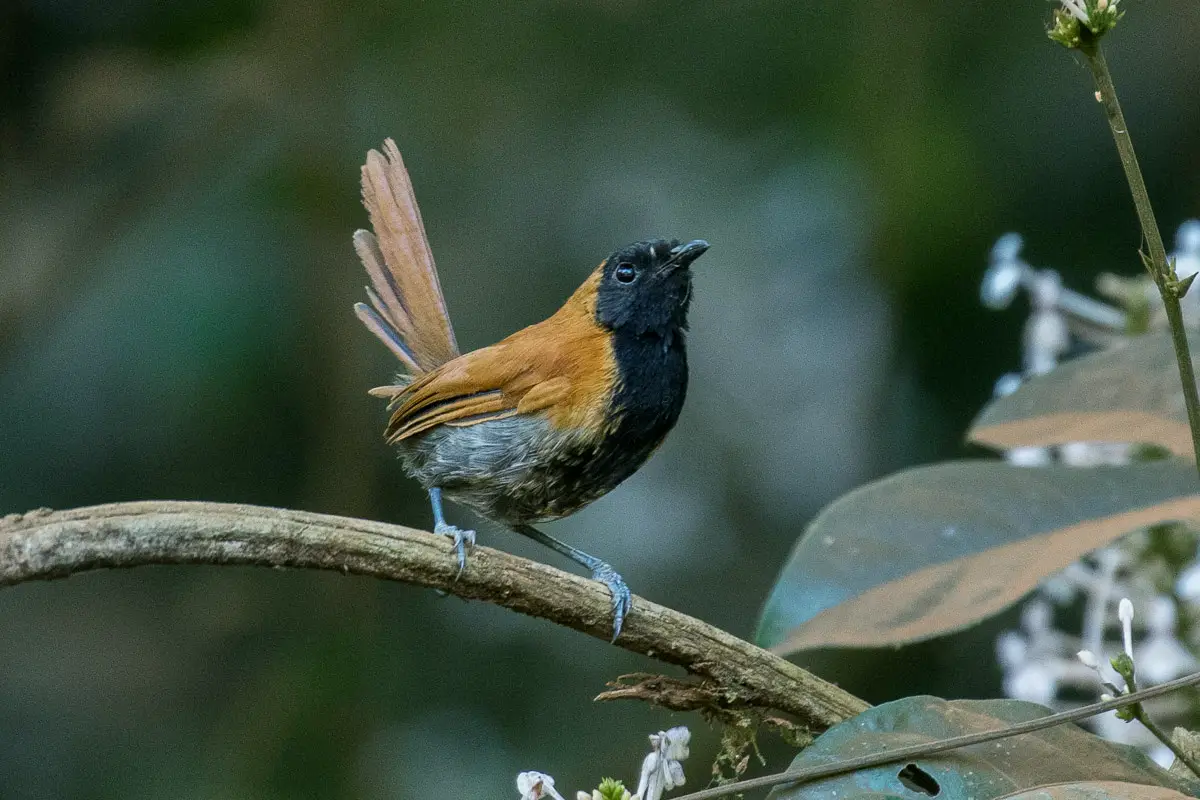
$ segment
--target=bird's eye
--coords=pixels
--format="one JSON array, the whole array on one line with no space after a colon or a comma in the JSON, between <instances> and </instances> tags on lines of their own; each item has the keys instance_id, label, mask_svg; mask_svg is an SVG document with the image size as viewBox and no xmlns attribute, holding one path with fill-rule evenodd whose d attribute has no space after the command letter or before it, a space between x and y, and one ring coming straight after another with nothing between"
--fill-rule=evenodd
<instances>
[{"instance_id":1,"label":"bird's eye","mask_svg":"<svg viewBox=\"0 0 1200 800\"><path fill-rule=\"evenodd\" d=\"M632 283L636 279L637 275L635 267L629 263L620 263L615 269L613 274L616 280L621 283L626 284Z\"/></svg>"}]
</instances>

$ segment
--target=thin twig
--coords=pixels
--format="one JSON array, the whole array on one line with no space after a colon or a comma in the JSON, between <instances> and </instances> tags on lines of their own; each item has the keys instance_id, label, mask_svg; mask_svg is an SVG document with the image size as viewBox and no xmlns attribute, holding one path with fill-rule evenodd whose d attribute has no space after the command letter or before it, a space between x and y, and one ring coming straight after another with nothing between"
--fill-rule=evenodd
<instances>
[{"instance_id":1,"label":"thin twig","mask_svg":"<svg viewBox=\"0 0 1200 800\"><path fill-rule=\"evenodd\" d=\"M1179 689L1200 684L1200 671L1193 674L1134 693L1075 709L1027 721L995 730L959 736L839 761L808 769L791 771L741 781L676 797L672 800L707 800L784 784L796 786L865 769L927 757L948 751L1033 732L1076 721L1175 691Z\"/></svg>"},{"instance_id":2,"label":"thin twig","mask_svg":"<svg viewBox=\"0 0 1200 800\"><path fill-rule=\"evenodd\" d=\"M1173 741L1152 719L1141 702L1137 702L1126 707L1116 716L1127 723L1136 720L1140 723L1157 739L1163 744L1196 776L1200 778L1200 770L1195 760ZM1137 693L1138 687L1134 662L1130 652L1127 648L1124 653L1113 659L1112 666L1124 681L1126 688L1126 696ZM1119 692L1113 693L1120 696Z\"/></svg>"},{"instance_id":3,"label":"thin twig","mask_svg":"<svg viewBox=\"0 0 1200 800\"><path fill-rule=\"evenodd\" d=\"M1200 471L1200 401L1179 298L1188 286L1179 282L1173 263L1169 263L1163 241L1110 72L1098 37L1082 25L1079 48L1092 73L1132 195L1142 231L1149 253L1143 260L1162 298L1178 364L1197 466Z\"/></svg>"},{"instance_id":4,"label":"thin twig","mask_svg":"<svg viewBox=\"0 0 1200 800\"><path fill-rule=\"evenodd\" d=\"M40 511L0 518L0 586L63 577L88 570L159 564L249 565L324 569L414 583L466 598L487 601L584 632L607 642L611 637L610 597L604 585L530 560L477 546L461 578L445 538L423 531L378 522L256 506L192 502L148 501L57 511ZM617 646L678 666L710 683L728 707L771 709L791 714L817 732L870 707L867 703L779 657L697 619L636 596Z\"/></svg>"},{"instance_id":5,"label":"thin twig","mask_svg":"<svg viewBox=\"0 0 1200 800\"><path fill-rule=\"evenodd\" d=\"M1200 779L1200 766L1192 756L1187 753L1177 744L1150 718L1143 705L1139 703L1136 708L1136 719L1153 735L1170 750L1180 762L1186 766L1196 776Z\"/></svg>"}]
</instances>

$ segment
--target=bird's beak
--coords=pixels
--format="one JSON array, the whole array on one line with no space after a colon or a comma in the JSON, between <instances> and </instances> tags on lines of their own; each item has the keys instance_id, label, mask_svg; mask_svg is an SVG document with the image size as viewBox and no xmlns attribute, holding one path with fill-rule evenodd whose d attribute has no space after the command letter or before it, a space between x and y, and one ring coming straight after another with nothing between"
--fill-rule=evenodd
<instances>
[{"instance_id":1,"label":"bird's beak","mask_svg":"<svg viewBox=\"0 0 1200 800\"><path fill-rule=\"evenodd\" d=\"M706 252L710 246L707 241L697 239L672 249L670 253L670 259L665 266L673 269L681 267L686 267Z\"/></svg>"}]
</instances>

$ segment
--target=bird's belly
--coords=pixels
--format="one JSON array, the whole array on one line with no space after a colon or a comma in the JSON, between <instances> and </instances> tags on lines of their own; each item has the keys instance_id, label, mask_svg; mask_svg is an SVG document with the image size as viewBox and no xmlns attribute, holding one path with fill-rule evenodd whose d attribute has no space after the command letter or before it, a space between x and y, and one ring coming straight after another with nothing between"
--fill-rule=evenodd
<instances>
[{"instance_id":1,"label":"bird's belly","mask_svg":"<svg viewBox=\"0 0 1200 800\"><path fill-rule=\"evenodd\" d=\"M490 518L511 524L543 522L567 516L601 497L634 472L644 462L667 431L649 441L634 441L619 435L587 436L578 431L555 429L545 419L535 416L515 416L464 427L439 426L399 445L406 470L426 487L440 487L446 496Z\"/></svg>"}]
</instances>

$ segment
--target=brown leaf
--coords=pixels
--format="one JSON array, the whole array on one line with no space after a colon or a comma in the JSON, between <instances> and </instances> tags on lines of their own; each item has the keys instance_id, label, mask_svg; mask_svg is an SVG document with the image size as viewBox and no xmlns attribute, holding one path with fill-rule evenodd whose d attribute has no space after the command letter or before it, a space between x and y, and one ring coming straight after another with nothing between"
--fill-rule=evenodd
<instances>
[{"instance_id":1,"label":"brown leaf","mask_svg":"<svg viewBox=\"0 0 1200 800\"><path fill-rule=\"evenodd\" d=\"M1188 796L1166 787L1111 781L1098 781L1051 785L1003 796L996 800L1188 800Z\"/></svg>"},{"instance_id":2,"label":"brown leaf","mask_svg":"<svg viewBox=\"0 0 1200 800\"><path fill-rule=\"evenodd\" d=\"M1080 441L1149 443L1159 445L1179 456L1193 457L1192 445L1173 347L1168 333L1154 333L1140 336L1102 352L1068 361L1050 373L1032 378L1013 393L993 401L982 412L968 432L968 440L1002 450L1022 446L1050 446Z\"/></svg>"},{"instance_id":3,"label":"brown leaf","mask_svg":"<svg viewBox=\"0 0 1200 800\"><path fill-rule=\"evenodd\" d=\"M1122 513L1086 521L927 568L883 584L820 613L793 630L785 640L770 649L784 653L819 647L877 647L918 641L962 629L1013 604L1046 577L1130 531L1167 520L1200 520L1200 495L1193 495Z\"/></svg>"}]
</instances>

